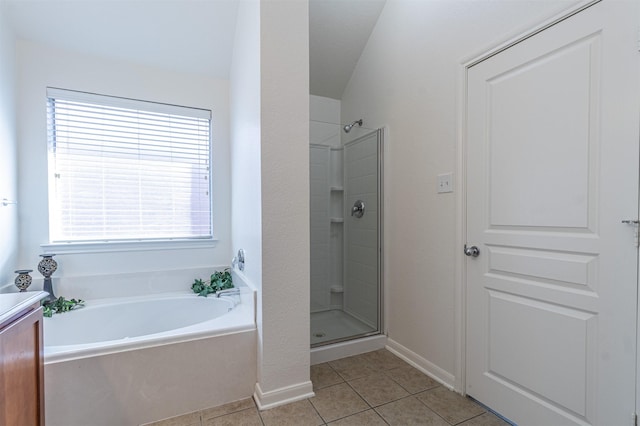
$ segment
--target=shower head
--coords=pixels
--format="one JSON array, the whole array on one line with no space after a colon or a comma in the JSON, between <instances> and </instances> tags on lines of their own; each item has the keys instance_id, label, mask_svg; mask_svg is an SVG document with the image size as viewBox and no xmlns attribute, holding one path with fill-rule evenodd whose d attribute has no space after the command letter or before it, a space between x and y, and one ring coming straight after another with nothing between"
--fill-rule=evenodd
<instances>
[{"instance_id":1,"label":"shower head","mask_svg":"<svg viewBox=\"0 0 640 426\"><path fill-rule=\"evenodd\" d=\"M359 119L359 120L354 121L350 124L345 125L342 129L346 132L344 133L349 133L354 126L354 125L358 124L359 127L361 127L363 123L363 119Z\"/></svg>"}]
</instances>

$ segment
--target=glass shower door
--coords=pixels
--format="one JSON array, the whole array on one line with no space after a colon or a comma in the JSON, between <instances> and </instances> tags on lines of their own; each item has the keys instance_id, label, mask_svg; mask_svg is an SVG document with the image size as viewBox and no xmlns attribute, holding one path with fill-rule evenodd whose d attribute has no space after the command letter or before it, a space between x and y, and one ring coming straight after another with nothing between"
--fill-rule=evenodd
<instances>
[{"instance_id":1,"label":"glass shower door","mask_svg":"<svg viewBox=\"0 0 640 426\"><path fill-rule=\"evenodd\" d=\"M382 267L381 255L382 241L382 129L364 135L346 143L339 148L316 146L311 147L311 301L311 347L377 334L381 331Z\"/></svg>"}]
</instances>

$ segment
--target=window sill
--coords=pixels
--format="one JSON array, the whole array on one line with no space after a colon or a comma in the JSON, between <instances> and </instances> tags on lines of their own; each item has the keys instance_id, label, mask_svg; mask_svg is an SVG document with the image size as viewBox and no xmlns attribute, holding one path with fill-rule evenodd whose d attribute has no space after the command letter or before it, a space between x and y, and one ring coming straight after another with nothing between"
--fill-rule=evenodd
<instances>
[{"instance_id":1,"label":"window sill","mask_svg":"<svg viewBox=\"0 0 640 426\"><path fill-rule=\"evenodd\" d=\"M114 252L124 252L145 251L166 250L197 249L212 248L216 246L218 239L191 240L168 240L144 241L95 242L50 243L41 245L43 253L68 254L103 253Z\"/></svg>"}]
</instances>

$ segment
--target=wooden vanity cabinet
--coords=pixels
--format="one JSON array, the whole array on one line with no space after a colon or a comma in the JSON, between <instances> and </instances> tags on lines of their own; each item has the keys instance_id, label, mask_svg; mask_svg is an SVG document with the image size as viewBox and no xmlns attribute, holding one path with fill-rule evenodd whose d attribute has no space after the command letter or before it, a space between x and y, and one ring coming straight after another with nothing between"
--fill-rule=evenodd
<instances>
[{"instance_id":1,"label":"wooden vanity cabinet","mask_svg":"<svg viewBox=\"0 0 640 426\"><path fill-rule=\"evenodd\" d=\"M44 426L44 374L43 339L43 320L42 309L38 303L27 308L0 324L0 425L13 426Z\"/></svg>"}]
</instances>

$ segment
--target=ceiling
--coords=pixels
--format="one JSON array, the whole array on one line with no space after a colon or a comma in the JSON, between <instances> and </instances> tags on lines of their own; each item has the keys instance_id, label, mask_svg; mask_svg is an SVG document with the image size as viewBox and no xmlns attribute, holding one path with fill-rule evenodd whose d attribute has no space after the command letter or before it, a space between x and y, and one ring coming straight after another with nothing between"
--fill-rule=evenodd
<instances>
[{"instance_id":1,"label":"ceiling","mask_svg":"<svg viewBox=\"0 0 640 426\"><path fill-rule=\"evenodd\" d=\"M51 45L72 51L130 61L171 70L205 74L220 78L228 78L233 49L234 32L239 0L0 0L6 14L18 38ZM386 0L310 0L310 94L339 99L349 79Z\"/></svg>"},{"instance_id":2,"label":"ceiling","mask_svg":"<svg viewBox=\"0 0 640 426\"><path fill-rule=\"evenodd\" d=\"M310 58L310 94L340 99L374 27L385 3L385 0L310 0L309 6Z\"/></svg>"}]
</instances>

